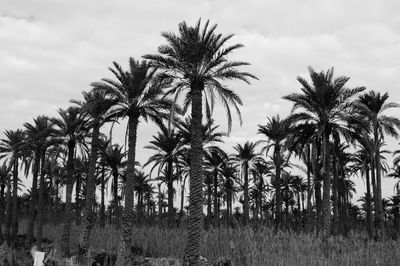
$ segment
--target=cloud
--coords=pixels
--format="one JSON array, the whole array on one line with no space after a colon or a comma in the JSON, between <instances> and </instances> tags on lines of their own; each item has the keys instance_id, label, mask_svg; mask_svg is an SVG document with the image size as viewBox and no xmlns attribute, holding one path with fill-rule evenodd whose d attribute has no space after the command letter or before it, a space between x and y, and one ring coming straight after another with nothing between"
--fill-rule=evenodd
<instances>
[{"instance_id":1,"label":"cloud","mask_svg":"<svg viewBox=\"0 0 400 266\"><path fill-rule=\"evenodd\" d=\"M212 23L218 23L217 33L235 33L231 43L243 43L245 47L232 54L232 58L252 63L245 70L257 75L260 81L253 81L251 86L238 82L227 83L241 96L244 103L242 108L243 128L234 120L231 137L226 141L229 145L257 138L257 125L265 122L267 116L278 114L285 117L291 110L290 104L281 97L297 90L300 86L296 79L297 75L307 78L307 66L311 65L317 70L326 70L334 65L336 74L350 76L349 86L365 86L370 89L388 91L393 101L400 102L400 49L400 2L395 0L382 1L362 0L321 1L315 0L300 1L292 0L283 2L258 0L242 1L215 0L203 1L181 1L177 0L163 1L72 1L26 0L22 1L6 1L0 8L0 106L0 121L3 129L22 127L23 122L30 121L33 116L41 114L55 115L58 107L67 107L71 98L80 98L82 90L88 89L90 83L105 77L112 77L107 69L115 60L126 68L130 55L139 60L143 54L156 52L158 46L166 42L159 33L166 31L177 32L179 22L185 20L191 25L201 17L204 21L210 17ZM143 148L157 128L141 123L138 147L138 159L143 163L149 154ZM226 118L220 107L215 109L216 120L226 129ZM119 126L116 135L123 144L124 126ZM245 133L238 135L239 130Z\"/></svg>"}]
</instances>

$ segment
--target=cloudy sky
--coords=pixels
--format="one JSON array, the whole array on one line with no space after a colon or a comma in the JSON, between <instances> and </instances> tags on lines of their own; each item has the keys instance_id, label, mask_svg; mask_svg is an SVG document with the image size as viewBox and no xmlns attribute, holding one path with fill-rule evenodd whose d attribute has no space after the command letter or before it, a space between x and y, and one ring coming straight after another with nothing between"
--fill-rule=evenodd
<instances>
[{"instance_id":1,"label":"cloudy sky","mask_svg":"<svg viewBox=\"0 0 400 266\"><path fill-rule=\"evenodd\" d=\"M235 144L257 139L257 125L265 122L267 116L278 114L285 117L292 107L281 97L300 89L296 76L307 77L307 66L311 65L316 70L326 70L334 65L336 75L345 75L351 77L349 86L366 86L367 88L389 93L392 101L400 103L400 2L396 0L377 1L363 0L323 1L315 0L295 1L266 1L262 0L234 1L223 0L197 1L190 0L146 1L80 1L21 0L17 1L1 1L0 10L0 130L21 128L24 122L31 122L32 117L43 114L55 116L58 108L69 107L69 100L80 98L81 91L89 89L89 83L111 76L107 68L115 61L126 67L130 56L140 60L142 55L156 52L159 45L165 43L160 33L164 31L177 32L178 23L184 20L193 25L200 18L218 24L218 31L225 34L235 33L232 43L241 43L246 46L235 53L233 57L252 63L245 69L260 78L250 86L238 82L229 85L241 96L244 103L242 110L244 123L241 128L237 122L225 144L228 149ZM157 129L142 122L139 129L138 160L144 163L149 153L143 148ZM393 181L385 180L383 196L393 194ZM115 135L123 144L124 122L117 126ZM215 113L216 120L226 130L226 119L220 111ZM398 149L396 140L388 140L388 150ZM363 192L362 181L357 180L358 191ZM400 115L399 111L392 114Z\"/></svg>"}]
</instances>

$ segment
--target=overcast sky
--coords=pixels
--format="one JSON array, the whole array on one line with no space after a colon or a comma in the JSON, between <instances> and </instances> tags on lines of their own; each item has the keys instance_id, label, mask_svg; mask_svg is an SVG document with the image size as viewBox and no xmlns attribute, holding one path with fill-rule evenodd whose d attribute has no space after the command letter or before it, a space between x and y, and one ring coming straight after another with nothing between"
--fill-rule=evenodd
<instances>
[{"instance_id":1,"label":"overcast sky","mask_svg":"<svg viewBox=\"0 0 400 266\"><path fill-rule=\"evenodd\" d=\"M345 75L351 77L348 86L362 86L382 92L389 92L391 101L400 102L400 0L372 1L361 0L325 1L312 0L298 1L233 1L223 0L201 1L93 1L59 1L49 0L7 1L2 0L0 8L0 130L21 128L24 122L31 122L33 117L43 114L55 116L58 108L67 108L70 100L80 98L82 90L88 90L90 83L105 77L112 77L107 69L114 60L126 68L129 56L139 60L143 54L156 52L158 46L165 43L160 33L164 31L177 32L178 23L184 20L192 25L200 18L218 24L217 32L236 34L230 44L241 43L246 46L235 53L233 57L252 63L246 70L258 76L260 80L252 82L251 86L237 82L229 84L242 98L244 105L242 111L244 123L242 127L236 122L225 146L230 147L235 144L257 139L257 125L265 123L266 117L278 114L282 116L289 114L291 105L281 97L299 90L300 86L296 80L299 75L307 78L307 66L311 65L317 72L334 66L336 75ZM138 160L143 164L150 153L142 148L156 131L155 127L141 123L139 131L137 153ZM393 181L384 180L384 197L393 193ZM220 111L214 115L222 128L226 130L226 119ZM125 127L122 123L115 134L122 144ZM388 140L388 150L398 149L396 140ZM357 180L357 189L363 193L362 181Z\"/></svg>"}]
</instances>

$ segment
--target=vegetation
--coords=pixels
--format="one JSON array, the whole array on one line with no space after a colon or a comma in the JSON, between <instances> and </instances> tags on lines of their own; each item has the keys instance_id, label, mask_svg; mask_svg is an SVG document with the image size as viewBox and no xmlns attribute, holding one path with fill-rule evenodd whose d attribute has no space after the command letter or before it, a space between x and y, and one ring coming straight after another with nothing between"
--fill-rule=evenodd
<instances>
[{"instance_id":1,"label":"vegetation","mask_svg":"<svg viewBox=\"0 0 400 266\"><path fill-rule=\"evenodd\" d=\"M244 46L240 44L228 45L233 35L223 35L216 32L216 26L199 21L194 27L180 22L178 33L162 33L167 43L158 48L158 54L144 56L143 62L130 58L127 72L116 61L109 69L114 78L91 83L91 90L82 92L83 100L71 100L71 106L58 112L58 117L39 116L19 130L5 130L0 143L0 241L11 247L17 247L17 232L26 233L26 245L36 241L39 249L44 238L55 241L65 256L76 252L83 258L90 249L104 249L117 254L116 265L128 265L137 247L153 256L169 256L183 258L188 265L197 265L201 255L213 260L227 256L238 265L264 265L268 264L311 265L395 265L400 257L397 239L400 234L400 181L396 185L395 195L385 199L381 189L383 177L400 178L399 151L395 151L392 167L386 162L385 137L398 137L400 120L384 112L389 109L400 107L397 103L388 102L389 95L361 87L347 88L348 76L335 77L333 69L318 72L309 66L309 78L297 77L301 90L282 97L293 104L293 112L283 119L277 114L266 118L265 124L258 125L259 141L238 143L232 147L233 154L220 148L231 129L233 108L241 119L239 108L242 102L239 96L224 83L239 80L248 83L257 77L241 69L249 63L229 59L229 54ZM154 152L142 168L136 160L136 154L139 123L153 121L159 129L145 148ZM226 111L229 131L223 133L213 119L213 112L217 100ZM113 143L112 134L114 123L127 118L126 144ZM351 200L355 190L353 180L358 174L365 178L366 194L357 201ZM33 181L26 195L20 193L22 174ZM106 122L111 126L110 135L103 129ZM106 196L106 187L111 183L111 197ZM65 187L65 196L60 193L60 187Z\"/></svg>"}]
</instances>

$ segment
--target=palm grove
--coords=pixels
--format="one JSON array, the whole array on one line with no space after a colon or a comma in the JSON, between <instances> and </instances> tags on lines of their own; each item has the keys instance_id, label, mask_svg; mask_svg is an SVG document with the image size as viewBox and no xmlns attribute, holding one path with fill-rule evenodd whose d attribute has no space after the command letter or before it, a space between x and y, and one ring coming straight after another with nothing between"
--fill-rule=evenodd
<instances>
[{"instance_id":1,"label":"palm grove","mask_svg":"<svg viewBox=\"0 0 400 266\"><path fill-rule=\"evenodd\" d=\"M70 252L70 233L73 222L80 227L79 252L85 255L90 245L90 238L92 227L110 224L120 230L121 237L117 265L125 265L131 256L132 227L136 225L187 226L188 236L184 259L191 264L196 264L199 257L201 230L223 226L267 226L277 230L316 231L323 237L339 234L347 235L352 230L367 231L370 238L378 239L400 232L399 193L387 199L382 198L381 184L383 175L400 178L399 158L396 150L392 168L386 163L385 136L397 137L400 121L386 111L400 106L396 103L389 102L387 93L366 91L364 87L347 88L348 76L335 77L333 70L318 72L309 67L309 78L297 77L301 89L283 97L293 104L293 112L287 117L273 116L266 118L265 123L258 126L259 141L239 143L233 147L233 153L229 154L219 146L230 131L233 110L241 120L239 108L242 103L240 97L223 83L235 79L247 83L258 78L240 69L249 63L228 60L228 55L240 48L241 44L227 45L233 35L216 34L216 25L203 24L199 21L194 27L180 22L178 33L162 33L167 43L159 47L157 54L145 55L141 62L130 57L128 71L115 62L109 69L114 77L91 83L91 89L82 93L82 100L72 100L70 108L58 110L58 117L38 116L18 130L6 130L0 142L0 155L3 163L0 169L0 223L2 227L1 240L12 246L21 220L27 220L27 245L36 240L40 247L44 223L62 224L61 250L67 256ZM144 149L152 150L153 154L142 167L136 160L137 130L145 122L155 122L160 129ZM225 107L229 132L222 132L211 116L216 102ZM127 120L125 145L113 143L112 134L113 125L122 120ZM363 177L366 191L357 204L350 202L355 191L352 178ZM32 185L24 195L18 196L24 177L32 179ZM107 184L111 185L111 201L105 203ZM104 125L111 125L111 132L104 131ZM62 187L66 187L64 197L60 192ZM185 204L188 195L189 205Z\"/></svg>"}]
</instances>

